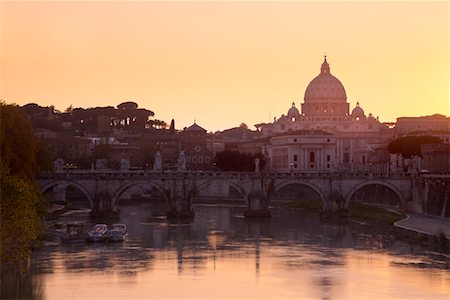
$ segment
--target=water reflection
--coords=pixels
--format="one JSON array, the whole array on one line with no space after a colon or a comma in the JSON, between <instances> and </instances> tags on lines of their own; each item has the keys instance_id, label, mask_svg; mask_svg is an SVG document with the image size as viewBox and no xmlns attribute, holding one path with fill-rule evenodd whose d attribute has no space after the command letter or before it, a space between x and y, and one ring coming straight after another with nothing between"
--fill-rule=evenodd
<instances>
[{"instance_id":1,"label":"water reflection","mask_svg":"<svg viewBox=\"0 0 450 300\"><path fill-rule=\"evenodd\" d=\"M40 291L29 298L38 298L39 293L46 299L94 299L151 298L268 298L277 299L285 297L324 299L346 298L353 299L409 298L414 299L447 299L450 294L450 275L448 262L439 257L407 253L388 235L376 230L363 230L357 226L325 224L315 215L308 215L301 212L274 208L272 220L245 220L241 215L243 208L219 206L195 206L196 218L190 222L170 222L161 216L165 205L157 202L121 206L120 222L127 224L129 231L129 240L123 243L92 243L69 244L46 248L36 252L33 258L32 277L33 289Z\"/></svg>"}]
</instances>

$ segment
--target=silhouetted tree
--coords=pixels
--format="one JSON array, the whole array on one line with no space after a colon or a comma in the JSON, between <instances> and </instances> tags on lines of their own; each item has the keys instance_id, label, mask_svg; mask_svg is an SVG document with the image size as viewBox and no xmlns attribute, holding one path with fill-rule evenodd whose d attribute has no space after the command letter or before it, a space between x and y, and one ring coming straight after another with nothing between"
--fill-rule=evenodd
<instances>
[{"instance_id":1,"label":"silhouetted tree","mask_svg":"<svg viewBox=\"0 0 450 300\"><path fill-rule=\"evenodd\" d=\"M255 159L258 158L260 159L260 165L261 169L265 167L266 162L264 156L261 154L242 153L237 151L225 150L216 154L215 161L216 166L221 170L226 171L246 171L250 172L255 170Z\"/></svg>"},{"instance_id":2,"label":"silhouetted tree","mask_svg":"<svg viewBox=\"0 0 450 300\"><path fill-rule=\"evenodd\" d=\"M388 148L389 153L394 153L401 154L405 158L410 158L414 156L421 156L421 145L425 144L436 143L440 143L443 141L439 137L433 136L404 136L397 139L389 143Z\"/></svg>"},{"instance_id":3,"label":"silhouetted tree","mask_svg":"<svg viewBox=\"0 0 450 300\"><path fill-rule=\"evenodd\" d=\"M37 170L35 152L36 148L36 144L31 125L29 120L24 112L17 105L7 105L3 102L0 102L1 136L1 141L0 145L1 149L1 160L9 169L9 174L30 180L34 179Z\"/></svg>"},{"instance_id":4,"label":"silhouetted tree","mask_svg":"<svg viewBox=\"0 0 450 300\"><path fill-rule=\"evenodd\" d=\"M3 269L4 263L15 262L24 259L29 255L31 245L37 238L42 228L43 206L43 198L34 180L37 171L36 156L36 144L30 122L22 109L15 105L7 105L0 101L0 114L1 126L0 143L1 147L0 180L1 209L0 228L1 245L0 260Z\"/></svg>"}]
</instances>

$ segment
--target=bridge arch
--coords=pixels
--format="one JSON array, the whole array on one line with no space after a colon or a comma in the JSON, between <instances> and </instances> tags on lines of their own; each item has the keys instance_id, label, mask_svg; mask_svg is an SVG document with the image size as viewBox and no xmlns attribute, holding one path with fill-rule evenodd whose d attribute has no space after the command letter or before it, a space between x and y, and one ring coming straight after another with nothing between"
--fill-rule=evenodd
<instances>
[{"instance_id":1,"label":"bridge arch","mask_svg":"<svg viewBox=\"0 0 450 300\"><path fill-rule=\"evenodd\" d=\"M198 194L209 187L211 184L219 182L227 184L232 187L236 189L244 198L246 197L248 193L246 192L244 188L237 183L232 181L233 180L225 180L222 178L220 179L213 179L202 182L197 188L197 192Z\"/></svg>"},{"instance_id":2,"label":"bridge arch","mask_svg":"<svg viewBox=\"0 0 450 300\"><path fill-rule=\"evenodd\" d=\"M347 208L349 204L352 197L356 192L364 187L372 185L380 185L385 187L392 191L397 197L398 199L400 209L404 209L406 205L406 200L405 198L399 189L392 184L385 181L379 180L368 180L357 185L351 189L351 190L345 198L345 207Z\"/></svg>"},{"instance_id":3,"label":"bridge arch","mask_svg":"<svg viewBox=\"0 0 450 300\"><path fill-rule=\"evenodd\" d=\"M291 179L289 180L283 181L275 185L272 193L276 192L289 185L296 185L305 186L313 190L319 197L323 207L326 207L326 201L327 199L321 189L315 185L309 182L303 180L295 179Z\"/></svg>"},{"instance_id":4,"label":"bridge arch","mask_svg":"<svg viewBox=\"0 0 450 300\"><path fill-rule=\"evenodd\" d=\"M144 186L150 188L148 189L155 188L158 190L163 194L165 193L164 188L156 183L152 181L146 181L144 182L128 182L122 185L113 193L113 197L112 201L113 209L114 210L118 207L120 196L127 190L132 187L137 186Z\"/></svg>"},{"instance_id":5,"label":"bridge arch","mask_svg":"<svg viewBox=\"0 0 450 300\"><path fill-rule=\"evenodd\" d=\"M42 194L46 193L49 190L55 187L60 185L73 186L81 190L88 200L89 201L89 205L91 209L94 207L94 198L90 191L89 190L81 184L78 183L74 181L66 180L56 180L58 181L53 181L45 184L41 186L41 190Z\"/></svg>"}]
</instances>

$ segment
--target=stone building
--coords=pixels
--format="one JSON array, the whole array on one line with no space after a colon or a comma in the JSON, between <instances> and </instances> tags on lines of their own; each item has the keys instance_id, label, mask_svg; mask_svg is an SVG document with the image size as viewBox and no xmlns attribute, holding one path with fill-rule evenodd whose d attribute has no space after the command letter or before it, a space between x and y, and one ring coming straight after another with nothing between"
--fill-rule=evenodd
<instances>
[{"instance_id":1,"label":"stone building","mask_svg":"<svg viewBox=\"0 0 450 300\"><path fill-rule=\"evenodd\" d=\"M319 131L323 136L328 135L335 149L329 162L325 156L314 157L315 166L325 166L330 165L330 169L339 170L353 170L369 164L370 154L373 150L387 146L388 128L370 113L366 114L358 102L351 112L344 86L330 71L330 67L325 57L320 70L320 74L309 83L304 95L304 101L301 105L301 113L297 108L294 102L286 114L277 119L272 123L261 125L261 132L264 137L272 137L268 150L281 147L278 136L293 132L311 132L311 138L297 138L302 141L304 149L317 149L318 140L314 139ZM299 145L288 142L282 147L286 147L289 154ZM288 168L292 162L288 158L287 164L284 169ZM269 155L273 155L274 151L268 151ZM382 164L387 167L388 160ZM276 140L277 146L273 145ZM292 139L296 139L292 134ZM273 160L274 156L269 158Z\"/></svg>"},{"instance_id":2,"label":"stone building","mask_svg":"<svg viewBox=\"0 0 450 300\"><path fill-rule=\"evenodd\" d=\"M450 173L450 143L435 143L433 144L425 144L421 146L422 159L421 168L430 172L431 173L446 173L446 174Z\"/></svg>"},{"instance_id":3,"label":"stone building","mask_svg":"<svg viewBox=\"0 0 450 300\"><path fill-rule=\"evenodd\" d=\"M185 128L181 133L181 144L185 152L186 166L188 170L202 170L211 169L213 165L213 161L212 152L208 149L207 132L205 129L198 125L194 121L194 124L189 127Z\"/></svg>"},{"instance_id":4,"label":"stone building","mask_svg":"<svg viewBox=\"0 0 450 300\"><path fill-rule=\"evenodd\" d=\"M299 130L295 131L290 131L270 137L270 144L268 147L268 154L270 158L270 170L280 172L290 171L299 172L317 172L324 171L328 172L336 168L336 139L332 134L319 130Z\"/></svg>"}]
</instances>

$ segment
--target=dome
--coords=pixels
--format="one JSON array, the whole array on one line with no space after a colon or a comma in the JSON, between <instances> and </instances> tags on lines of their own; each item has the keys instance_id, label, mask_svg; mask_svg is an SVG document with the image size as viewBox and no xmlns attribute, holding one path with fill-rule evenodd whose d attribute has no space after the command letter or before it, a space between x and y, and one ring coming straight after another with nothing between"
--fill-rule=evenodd
<instances>
[{"instance_id":1,"label":"dome","mask_svg":"<svg viewBox=\"0 0 450 300\"><path fill-rule=\"evenodd\" d=\"M351 116L356 117L365 117L364 111L360 106L358 101L356 105L356 106L352 111Z\"/></svg>"},{"instance_id":2,"label":"dome","mask_svg":"<svg viewBox=\"0 0 450 300\"><path fill-rule=\"evenodd\" d=\"M295 107L295 103L293 101L292 106L288 111L288 112L287 116L291 118L292 117L296 117L300 115L300 114L299 110Z\"/></svg>"},{"instance_id":3,"label":"dome","mask_svg":"<svg viewBox=\"0 0 450 300\"><path fill-rule=\"evenodd\" d=\"M346 93L344 87L340 81L330 73L330 68L325 56L324 62L321 67L321 73L310 82L305 92L305 96L304 97L305 103L309 101L316 102L316 101L321 102L327 101L338 102L346 102Z\"/></svg>"}]
</instances>

